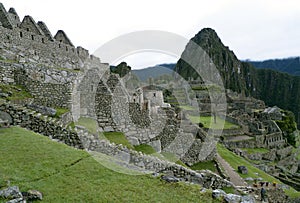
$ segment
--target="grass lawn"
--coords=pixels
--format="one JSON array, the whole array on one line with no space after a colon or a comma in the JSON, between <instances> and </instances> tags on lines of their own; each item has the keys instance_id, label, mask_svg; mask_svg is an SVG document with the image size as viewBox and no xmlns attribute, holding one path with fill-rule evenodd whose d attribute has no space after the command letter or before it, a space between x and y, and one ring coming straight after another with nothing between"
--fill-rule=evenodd
<instances>
[{"instance_id":1,"label":"grass lawn","mask_svg":"<svg viewBox=\"0 0 300 203\"><path fill-rule=\"evenodd\" d=\"M12 185L18 185L22 191L26 191L30 189L35 189L41 191L44 196L43 202L87 202L91 203L96 202L205 202L213 202L210 192L203 194L199 192L200 187L195 185L188 185L180 183L169 184L157 178L153 178L147 175L132 176L114 172L104 167L95 160L87 152L69 147L63 144L54 142L46 137L39 135L18 127L14 127L0 130L0 183L4 183L9 180Z\"/></svg>"},{"instance_id":2,"label":"grass lawn","mask_svg":"<svg viewBox=\"0 0 300 203\"><path fill-rule=\"evenodd\" d=\"M238 174L243 178L249 177L256 178L261 177L265 181L272 183L274 182L282 184L280 181L264 172L257 168L253 166L246 160L238 156L224 147L223 145L219 144L217 146L217 150L220 156L230 164L231 166L232 167L237 170L238 166L240 166L242 165L247 167L248 169L248 174ZM295 190L291 188L285 190L286 194L290 196L291 197L300 197L300 192L298 192ZM259 174L258 176L254 173L258 173Z\"/></svg>"},{"instance_id":3,"label":"grass lawn","mask_svg":"<svg viewBox=\"0 0 300 203\"><path fill-rule=\"evenodd\" d=\"M91 118L81 117L78 120L78 122L75 122L75 125L79 125L85 127L89 132L93 134L97 134L97 130L98 126L97 121Z\"/></svg>"},{"instance_id":4,"label":"grass lawn","mask_svg":"<svg viewBox=\"0 0 300 203\"><path fill-rule=\"evenodd\" d=\"M156 153L155 149L151 146L146 144L139 144L141 145L134 146L134 149L137 151L143 152L145 154L150 154L148 155Z\"/></svg>"},{"instance_id":5,"label":"grass lawn","mask_svg":"<svg viewBox=\"0 0 300 203\"><path fill-rule=\"evenodd\" d=\"M134 149L134 148L126 138L124 134L125 133L119 132L105 132L103 133L106 138L111 142L112 142L116 144L121 144L125 146L130 149Z\"/></svg>"},{"instance_id":6,"label":"grass lawn","mask_svg":"<svg viewBox=\"0 0 300 203\"><path fill-rule=\"evenodd\" d=\"M198 124L196 123L201 123L203 124L205 128L216 129L235 129L239 128L239 126L224 120L218 117L217 116L216 123L214 123L214 118L211 116L189 116L189 118L192 122ZM224 124L224 128L223 126Z\"/></svg>"},{"instance_id":7,"label":"grass lawn","mask_svg":"<svg viewBox=\"0 0 300 203\"><path fill-rule=\"evenodd\" d=\"M56 112L55 117L59 118L61 116L66 113L70 111L69 109L61 108L56 108Z\"/></svg>"},{"instance_id":8,"label":"grass lawn","mask_svg":"<svg viewBox=\"0 0 300 203\"><path fill-rule=\"evenodd\" d=\"M190 168L194 170L209 170L213 172L218 173L218 171L215 165L215 162L213 161L207 161L203 162L199 162L191 166Z\"/></svg>"},{"instance_id":9,"label":"grass lawn","mask_svg":"<svg viewBox=\"0 0 300 203\"><path fill-rule=\"evenodd\" d=\"M242 150L247 152L249 154L262 153L262 154L270 152L268 151L270 150L263 148L242 148Z\"/></svg>"}]
</instances>

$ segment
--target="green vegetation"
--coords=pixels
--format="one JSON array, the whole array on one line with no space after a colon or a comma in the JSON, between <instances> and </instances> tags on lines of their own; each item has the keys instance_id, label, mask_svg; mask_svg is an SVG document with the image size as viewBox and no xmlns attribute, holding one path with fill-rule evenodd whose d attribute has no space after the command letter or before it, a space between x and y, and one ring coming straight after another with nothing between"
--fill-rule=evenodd
<instances>
[{"instance_id":1,"label":"green vegetation","mask_svg":"<svg viewBox=\"0 0 300 203\"><path fill-rule=\"evenodd\" d=\"M293 134L295 133L293 132L297 130L297 126L295 121L295 117L293 113L289 111L283 111L284 115L282 119L283 120L280 120L276 121L277 124L283 132L285 132L288 143L296 147L297 142L298 138L297 139L297 134Z\"/></svg>"},{"instance_id":2,"label":"green vegetation","mask_svg":"<svg viewBox=\"0 0 300 203\"><path fill-rule=\"evenodd\" d=\"M141 145L134 146L134 149L137 151L143 152L145 154L152 154L156 153L155 149L151 146L146 144L139 144Z\"/></svg>"},{"instance_id":3,"label":"green vegetation","mask_svg":"<svg viewBox=\"0 0 300 203\"><path fill-rule=\"evenodd\" d=\"M262 153L267 153L270 151L268 149L262 148L243 148L241 149L245 151L249 154L261 153L264 154Z\"/></svg>"},{"instance_id":4,"label":"green vegetation","mask_svg":"<svg viewBox=\"0 0 300 203\"><path fill-rule=\"evenodd\" d=\"M103 133L106 138L111 142L115 143L116 144L121 144L125 146L130 149L134 149L134 148L129 142L126 138L124 134L125 133L119 132L105 132Z\"/></svg>"},{"instance_id":5,"label":"green vegetation","mask_svg":"<svg viewBox=\"0 0 300 203\"><path fill-rule=\"evenodd\" d=\"M156 178L153 178L148 175L140 176L133 176L115 172L104 167L94 159L87 152L69 147L63 144L54 142L46 137L39 135L18 127L11 127L13 128L0 129L0 183L2 186L9 180L12 185L18 185L22 191L26 191L30 189L35 189L41 191L44 196L43 202L146 202L213 202L210 192L203 194L199 192L200 188L199 186L180 183L169 184Z\"/></svg>"},{"instance_id":6,"label":"green vegetation","mask_svg":"<svg viewBox=\"0 0 300 203\"><path fill-rule=\"evenodd\" d=\"M62 116L64 114L70 111L69 109L61 108L56 108L56 115L55 113L54 117L58 118Z\"/></svg>"},{"instance_id":7,"label":"green vegetation","mask_svg":"<svg viewBox=\"0 0 300 203\"><path fill-rule=\"evenodd\" d=\"M236 192L234 188L232 187L223 187L222 190L228 194L231 193L232 194L236 194Z\"/></svg>"},{"instance_id":8,"label":"green vegetation","mask_svg":"<svg viewBox=\"0 0 300 203\"><path fill-rule=\"evenodd\" d=\"M97 121L91 118L83 117L81 117L77 120L79 121L74 124L77 125L85 127L89 132L93 134L97 134L97 130L98 126Z\"/></svg>"},{"instance_id":9,"label":"green vegetation","mask_svg":"<svg viewBox=\"0 0 300 203\"><path fill-rule=\"evenodd\" d=\"M15 85L8 85L0 84L0 88L4 93L8 94L8 97L6 99L10 101L21 101L30 98L32 98L31 94L27 91L23 87Z\"/></svg>"},{"instance_id":10,"label":"green vegetation","mask_svg":"<svg viewBox=\"0 0 300 203\"><path fill-rule=\"evenodd\" d=\"M217 117L216 122L215 124L214 122L214 118L211 116L189 116L189 118L192 122L197 124L198 123L202 123L204 127L204 128L219 129L236 129L240 127L234 124L224 120L224 119ZM224 123L224 127L223 125Z\"/></svg>"},{"instance_id":11,"label":"green vegetation","mask_svg":"<svg viewBox=\"0 0 300 203\"><path fill-rule=\"evenodd\" d=\"M275 178L269 175L257 168L252 165L246 160L230 151L220 144L218 144L217 147L218 154L232 166L230 167L232 167L237 170L238 166L242 165L247 167L248 169L248 174L243 174L239 173L239 175L243 178L249 177L256 178L261 177L265 181L267 181L271 183L276 182L281 184L281 182ZM286 194L292 197L300 197L300 192L298 192L292 188L288 189L285 189Z\"/></svg>"},{"instance_id":12,"label":"green vegetation","mask_svg":"<svg viewBox=\"0 0 300 203\"><path fill-rule=\"evenodd\" d=\"M131 67L126 64L128 63L124 62L121 62L120 64L115 67L111 66L110 69L111 73L113 73L118 74L121 78L128 74L131 70Z\"/></svg>"},{"instance_id":13,"label":"green vegetation","mask_svg":"<svg viewBox=\"0 0 300 203\"><path fill-rule=\"evenodd\" d=\"M218 170L217 169L214 161L206 161L204 162L199 162L191 166L190 168L194 170L209 170L213 172L218 173Z\"/></svg>"},{"instance_id":14,"label":"green vegetation","mask_svg":"<svg viewBox=\"0 0 300 203\"><path fill-rule=\"evenodd\" d=\"M293 154L297 154L296 155L297 160L300 160L300 148L294 148L292 152Z\"/></svg>"},{"instance_id":15,"label":"green vegetation","mask_svg":"<svg viewBox=\"0 0 300 203\"><path fill-rule=\"evenodd\" d=\"M206 91L209 89L205 86L201 85L199 86L192 86L191 90L192 88L192 90L201 91Z\"/></svg>"}]
</instances>

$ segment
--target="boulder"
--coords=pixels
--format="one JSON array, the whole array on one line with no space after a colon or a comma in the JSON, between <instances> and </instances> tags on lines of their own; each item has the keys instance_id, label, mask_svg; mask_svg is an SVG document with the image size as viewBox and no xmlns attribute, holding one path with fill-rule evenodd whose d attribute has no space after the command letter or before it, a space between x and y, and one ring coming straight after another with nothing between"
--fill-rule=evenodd
<instances>
[{"instance_id":1,"label":"boulder","mask_svg":"<svg viewBox=\"0 0 300 203\"><path fill-rule=\"evenodd\" d=\"M242 174L248 174L248 170L246 166L238 166L238 171Z\"/></svg>"},{"instance_id":2,"label":"boulder","mask_svg":"<svg viewBox=\"0 0 300 203\"><path fill-rule=\"evenodd\" d=\"M225 194L224 201L227 203L240 203L241 199L241 196L233 194L227 194L226 196Z\"/></svg>"},{"instance_id":3,"label":"boulder","mask_svg":"<svg viewBox=\"0 0 300 203\"><path fill-rule=\"evenodd\" d=\"M11 200L5 203L27 203L25 202L27 201L22 198L18 198Z\"/></svg>"},{"instance_id":4,"label":"boulder","mask_svg":"<svg viewBox=\"0 0 300 203\"><path fill-rule=\"evenodd\" d=\"M212 197L215 199L217 199L225 196L226 194L223 190L219 189L216 189L212 191Z\"/></svg>"},{"instance_id":5,"label":"boulder","mask_svg":"<svg viewBox=\"0 0 300 203\"><path fill-rule=\"evenodd\" d=\"M27 107L36 111L42 114L47 115L54 116L56 114L56 110L52 108L44 106L42 106L34 104L28 104Z\"/></svg>"},{"instance_id":6,"label":"boulder","mask_svg":"<svg viewBox=\"0 0 300 203\"><path fill-rule=\"evenodd\" d=\"M43 197L42 193L36 190L31 190L27 191L27 194L26 199L29 200L42 200L43 198Z\"/></svg>"},{"instance_id":7,"label":"boulder","mask_svg":"<svg viewBox=\"0 0 300 203\"><path fill-rule=\"evenodd\" d=\"M0 111L0 119L8 123L8 124L12 124L12 119L11 115L3 111Z\"/></svg>"},{"instance_id":8,"label":"boulder","mask_svg":"<svg viewBox=\"0 0 300 203\"><path fill-rule=\"evenodd\" d=\"M251 177L248 177L244 179L245 181L249 182L253 182L255 180Z\"/></svg>"},{"instance_id":9,"label":"boulder","mask_svg":"<svg viewBox=\"0 0 300 203\"><path fill-rule=\"evenodd\" d=\"M241 203L255 203L256 202L254 197L252 196L242 196L241 199Z\"/></svg>"},{"instance_id":10,"label":"boulder","mask_svg":"<svg viewBox=\"0 0 300 203\"><path fill-rule=\"evenodd\" d=\"M10 187L0 191L0 197L4 198L5 199L12 199L23 198L23 197L20 191L18 186L13 186L11 187Z\"/></svg>"},{"instance_id":11,"label":"boulder","mask_svg":"<svg viewBox=\"0 0 300 203\"><path fill-rule=\"evenodd\" d=\"M170 176L164 175L160 177L162 178L161 179L169 183L179 182L180 180L177 178L173 176Z\"/></svg>"}]
</instances>

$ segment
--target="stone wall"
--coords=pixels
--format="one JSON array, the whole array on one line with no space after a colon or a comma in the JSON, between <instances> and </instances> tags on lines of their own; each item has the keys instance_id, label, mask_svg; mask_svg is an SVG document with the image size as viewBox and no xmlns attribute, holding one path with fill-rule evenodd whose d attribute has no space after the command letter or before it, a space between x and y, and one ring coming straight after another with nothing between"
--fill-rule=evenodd
<instances>
[{"instance_id":1,"label":"stone wall","mask_svg":"<svg viewBox=\"0 0 300 203\"><path fill-rule=\"evenodd\" d=\"M79 69L84 67L84 62L87 61L96 64L100 64L100 59L94 56L90 56L86 53L82 53L87 51L81 47L76 48L70 45L63 43L59 41L52 41L48 39L46 35L39 35L21 28L8 29L0 26L0 33L1 31L0 40L1 40L0 47L1 47L0 54L4 59L8 60L12 60L21 63L31 63L44 64L51 67L62 67L72 69Z\"/></svg>"},{"instance_id":2,"label":"stone wall","mask_svg":"<svg viewBox=\"0 0 300 203\"><path fill-rule=\"evenodd\" d=\"M2 104L0 107L0 112L4 112L8 114L11 118L11 125L18 125L40 134L44 135L73 147L82 149L83 146L76 132L65 128L60 121L54 118L41 115L41 114L23 107L15 105L7 104Z\"/></svg>"},{"instance_id":3,"label":"stone wall","mask_svg":"<svg viewBox=\"0 0 300 203\"><path fill-rule=\"evenodd\" d=\"M233 187L232 183L224 179L218 175L206 170L201 171L197 172L174 163L163 160L153 156L143 154L143 153L131 150L121 145L117 145L106 140L99 140L97 136L91 134L83 128L78 128L77 126L76 130L78 134L81 139L84 146L88 151L94 151L102 153L112 157L116 159L116 163L118 163L129 168L138 167L139 171L155 173L162 173L172 177L174 177L181 181L189 182L202 185L203 187L216 189L217 188L229 187Z\"/></svg>"},{"instance_id":4,"label":"stone wall","mask_svg":"<svg viewBox=\"0 0 300 203\"><path fill-rule=\"evenodd\" d=\"M177 118L173 108L167 108L157 107L157 114L151 114L138 103L132 103L126 89L120 80L115 76L109 76L106 84L102 79L99 83L97 88L95 102L96 100L95 110L99 127L104 131L119 131L124 133L126 137L132 145L146 144L150 145L158 152L169 152L175 155L186 163L192 164L201 161L214 159L213 158L216 152L215 149L215 142L206 140L207 134L198 127L194 125L188 120L181 120Z\"/></svg>"},{"instance_id":5,"label":"stone wall","mask_svg":"<svg viewBox=\"0 0 300 203\"><path fill-rule=\"evenodd\" d=\"M65 71L53 69L42 66L37 66L30 64L23 64L0 62L0 81L4 84L10 84L21 85L32 95L34 99L34 103L45 106L52 107L59 107L70 108L71 102L72 80L77 77L77 73L70 71Z\"/></svg>"},{"instance_id":6,"label":"stone wall","mask_svg":"<svg viewBox=\"0 0 300 203\"><path fill-rule=\"evenodd\" d=\"M12 64L3 62L4 61L0 61L0 83L3 84L14 84L15 80L14 82L14 66Z\"/></svg>"},{"instance_id":7,"label":"stone wall","mask_svg":"<svg viewBox=\"0 0 300 203\"><path fill-rule=\"evenodd\" d=\"M23 107L9 104L2 104L0 107L0 112L4 112L8 114L7 116L11 116L11 124L20 126L44 135L52 139L66 144L73 147L90 151L100 152L113 157L120 161L127 166L132 165L138 168L142 171L161 173L177 178L180 181L190 182L204 186L202 187L217 189L215 188L232 187L232 183L209 171L201 171L198 173L192 170L168 161L161 160L156 157L143 154L140 152L130 150L123 146L114 144L104 140L99 140L98 136L90 134L86 129L81 127L74 130L69 130L62 126L62 124L56 119L41 115L41 114Z\"/></svg>"}]
</instances>

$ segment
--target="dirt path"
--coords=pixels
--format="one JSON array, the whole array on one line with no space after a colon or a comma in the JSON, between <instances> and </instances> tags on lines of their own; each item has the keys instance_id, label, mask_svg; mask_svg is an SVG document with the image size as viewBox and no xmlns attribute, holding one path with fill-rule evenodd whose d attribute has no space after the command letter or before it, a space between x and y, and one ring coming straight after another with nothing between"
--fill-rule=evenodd
<instances>
[{"instance_id":1,"label":"dirt path","mask_svg":"<svg viewBox=\"0 0 300 203\"><path fill-rule=\"evenodd\" d=\"M236 186L247 186L247 184L238 174L222 157L218 154L217 155L217 160L220 164L224 170L225 172L229 177L231 182Z\"/></svg>"}]
</instances>

